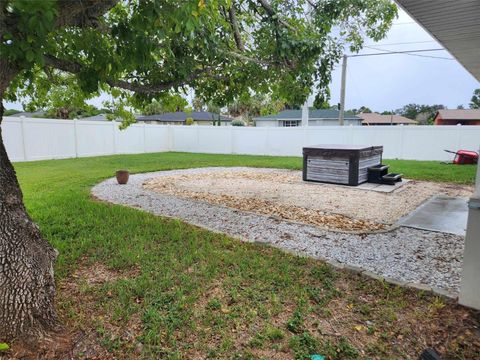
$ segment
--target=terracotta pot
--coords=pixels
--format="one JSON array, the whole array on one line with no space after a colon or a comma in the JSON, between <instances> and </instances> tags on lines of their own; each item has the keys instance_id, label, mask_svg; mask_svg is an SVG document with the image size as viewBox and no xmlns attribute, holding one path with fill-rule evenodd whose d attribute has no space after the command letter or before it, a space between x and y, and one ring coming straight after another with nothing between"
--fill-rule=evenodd
<instances>
[{"instance_id":1,"label":"terracotta pot","mask_svg":"<svg viewBox=\"0 0 480 360\"><path fill-rule=\"evenodd\" d=\"M127 170L119 170L117 171L116 172L116 177L118 184L127 184L127 183L129 179L129 171Z\"/></svg>"}]
</instances>

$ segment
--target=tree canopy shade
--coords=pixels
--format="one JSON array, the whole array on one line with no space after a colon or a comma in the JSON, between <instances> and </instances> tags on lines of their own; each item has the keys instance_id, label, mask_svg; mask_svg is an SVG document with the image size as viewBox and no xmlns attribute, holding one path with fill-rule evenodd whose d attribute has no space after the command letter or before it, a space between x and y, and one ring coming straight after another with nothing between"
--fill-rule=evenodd
<instances>
[{"instance_id":1,"label":"tree canopy shade","mask_svg":"<svg viewBox=\"0 0 480 360\"><path fill-rule=\"evenodd\" d=\"M216 104L228 103L242 94L253 93L272 93L292 104L303 103L315 83L318 93L325 94L332 70L346 48L356 52L362 47L364 35L378 41L384 36L396 14L396 7L388 0L185 0L46 0L40 1L18 0L1 0L0 5L0 101L28 97L40 104L52 96L53 86L67 86L77 104L103 91L111 94L114 115L122 117L127 124L134 120L129 108L141 108L157 97L191 87L202 97ZM9 339L19 335L38 334L55 326L53 263L57 254L42 237L39 230L26 213L13 167L8 159L0 134L0 297L0 339Z\"/></svg>"},{"instance_id":2,"label":"tree canopy shade","mask_svg":"<svg viewBox=\"0 0 480 360\"><path fill-rule=\"evenodd\" d=\"M1 52L10 62L18 65L21 73L11 85L6 97L13 101L18 96L41 97L55 83L53 73L55 69L74 74L85 98L95 96L100 90L113 93L117 104L123 103L140 108L160 93L190 86L203 98L221 104L226 104L245 92L273 92L290 103L302 103L316 83L318 93L324 94L330 80L331 71L346 47L356 50L361 48L365 35L377 40L383 37L396 13L396 7L387 0L302 1L255 1L251 0L229 1L179 1L171 0L143 1L88 0L79 2L46 0L41 2L6 0L2 10L6 25L2 30ZM112 91L112 87L135 92Z\"/></svg>"}]
</instances>

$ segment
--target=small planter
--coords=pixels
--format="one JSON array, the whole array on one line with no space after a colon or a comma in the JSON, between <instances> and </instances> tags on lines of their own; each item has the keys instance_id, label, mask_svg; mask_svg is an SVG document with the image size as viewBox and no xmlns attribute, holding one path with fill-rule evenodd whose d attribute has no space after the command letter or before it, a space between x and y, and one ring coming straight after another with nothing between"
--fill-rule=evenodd
<instances>
[{"instance_id":1,"label":"small planter","mask_svg":"<svg viewBox=\"0 0 480 360\"><path fill-rule=\"evenodd\" d=\"M129 171L127 170L119 170L117 171L116 172L116 177L118 184L122 185L123 184L127 184L127 183L129 179Z\"/></svg>"}]
</instances>

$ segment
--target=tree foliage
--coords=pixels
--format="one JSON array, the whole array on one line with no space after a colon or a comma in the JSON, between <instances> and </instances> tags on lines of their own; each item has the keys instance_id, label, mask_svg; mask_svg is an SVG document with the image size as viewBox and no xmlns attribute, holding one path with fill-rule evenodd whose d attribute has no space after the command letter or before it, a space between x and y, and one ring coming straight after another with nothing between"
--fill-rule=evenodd
<instances>
[{"instance_id":1,"label":"tree foliage","mask_svg":"<svg viewBox=\"0 0 480 360\"><path fill-rule=\"evenodd\" d=\"M480 88L475 90L472 97L469 105L471 109L480 109Z\"/></svg>"},{"instance_id":2,"label":"tree foliage","mask_svg":"<svg viewBox=\"0 0 480 360\"><path fill-rule=\"evenodd\" d=\"M326 88L324 93L318 93L315 97L314 101L313 106L316 109L330 109L331 105L329 104L330 96L330 89Z\"/></svg>"},{"instance_id":3,"label":"tree foliage","mask_svg":"<svg viewBox=\"0 0 480 360\"><path fill-rule=\"evenodd\" d=\"M245 121L250 122L253 117L274 114L279 112L284 109L286 105L285 100L281 99L272 99L271 96L262 94L256 94L251 96L247 95L241 96L232 103L228 105L228 111L230 115L236 117L241 116Z\"/></svg>"},{"instance_id":4,"label":"tree foliage","mask_svg":"<svg viewBox=\"0 0 480 360\"><path fill-rule=\"evenodd\" d=\"M162 113L170 112L185 111L188 106L188 102L181 95L177 94L167 93L157 99L154 99L148 104L144 107L142 113L145 115L163 114Z\"/></svg>"},{"instance_id":5,"label":"tree foliage","mask_svg":"<svg viewBox=\"0 0 480 360\"><path fill-rule=\"evenodd\" d=\"M396 113L410 119L418 121L421 124L432 124L437 111L442 109L446 109L446 106L440 104L430 105L408 104L400 109L396 110Z\"/></svg>"},{"instance_id":6,"label":"tree foliage","mask_svg":"<svg viewBox=\"0 0 480 360\"><path fill-rule=\"evenodd\" d=\"M115 116L125 117L126 109L142 109L155 100L160 102L165 93L184 91L191 86L201 97L218 106L223 106L246 94L257 93L270 93L292 104L302 104L313 85L317 84L317 93L326 95L332 68L339 60L346 46L355 52L362 47L365 35L376 40L384 36L396 14L396 7L388 0L308 1L314 5L306 17L307 1L223 0L212 1L194 0L179 2L175 0L88 0L76 2L48 0L43 1L5 0L2 4L2 12L9 25L2 30L1 55L20 68L20 73L11 84L6 97L11 100L26 96L39 103L45 100L45 95L55 96L57 82L49 82L49 76L54 68L73 75L76 81L67 81L73 90L73 101L78 102L103 92L110 94L114 100L110 103Z\"/></svg>"},{"instance_id":7,"label":"tree foliage","mask_svg":"<svg viewBox=\"0 0 480 360\"><path fill-rule=\"evenodd\" d=\"M369 107L365 106L361 106L361 107L357 109L352 109L348 111L352 113L354 114L367 113L372 113L372 111Z\"/></svg>"},{"instance_id":8,"label":"tree foliage","mask_svg":"<svg viewBox=\"0 0 480 360\"><path fill-rule=\"evenodd\" d=\"M14 109L6 109L4 112L4 116L8 116L16 114L21 112L21 111Z\"/></svg>"}]
</instances>

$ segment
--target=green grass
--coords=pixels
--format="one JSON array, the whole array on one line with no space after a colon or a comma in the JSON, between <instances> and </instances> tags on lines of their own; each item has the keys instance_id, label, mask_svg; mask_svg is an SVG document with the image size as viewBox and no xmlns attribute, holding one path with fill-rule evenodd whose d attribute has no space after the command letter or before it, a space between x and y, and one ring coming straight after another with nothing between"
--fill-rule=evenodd
<instances>
[{"instance_id":1,"label":"green grass","mask_svg":"<svg viewBox=\"0 0 480 360\"><path fill-rule=\"evenodd\" d=\"M125 168L137 172L211 166L245 166L301 169L301 159L292 157L274 157L164 153L116 156L22 163L15 164L28 210L40 227L43 234L60 252L56 265L56 276L60 285L58 307L64 322L74 330L82 329L97 339L102 351L113 353L115 357L135 357L140 351L145 358L194 358L200 356L234 359L266 359L276 352L283 358L307 359L311 353L322 353L329 359L355 359L375 356L393 358L413 357L425 344L443 344L445 353L454 358L476 357L479 349L470 345L475 332L470 325L457 325L456 319L473 317L469 312L449 304L440 307L438 298L388 285L345 272L336 271L321 262L291 255L266 246L245 243L174 220L161 218L134 209L102 203L91 198L89 189L101 180L113 176L116 169ZM474 168L449 166L431 162L389 161L393 168L411 178L468 183L473 181ZM79 267L94 273L102 263L119 277L94 287L84 283L72 290L69 286L79 279L71 276ZM357 331L354 327L368 320L371 324L368 330ZM447 335L441 328L448 321L452 324ZM390 340L402 336L401 340Z\"/></svg>"},{"instance_id":2,"label":"green grass","mask_svg":"<svg viewBox=\"0 0 480 360\"><path fill-rule=\"evenodd\" d=\"M403 173L405 178L438 182L449 182L463 184L474 184L476 167L475 165L460 165L446 164L436 161L422 161L400 160L384 160L384 163L389 164L392 172L399 173Z\"/></svg>"}]
</instances>

